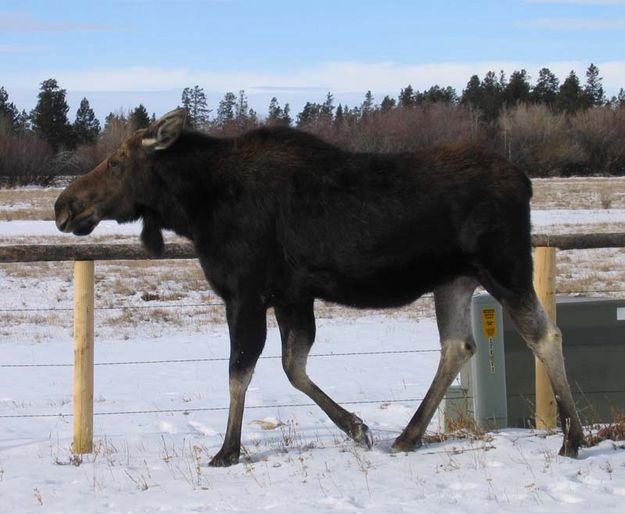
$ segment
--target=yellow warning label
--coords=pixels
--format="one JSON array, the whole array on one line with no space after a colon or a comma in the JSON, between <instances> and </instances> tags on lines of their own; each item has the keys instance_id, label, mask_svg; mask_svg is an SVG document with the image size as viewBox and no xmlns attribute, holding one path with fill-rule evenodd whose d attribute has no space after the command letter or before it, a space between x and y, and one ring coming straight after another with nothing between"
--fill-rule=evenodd
<instances>
[{"instance_id":1,"label":"yellow warning label","mask_svg":"<svg viewBox=\"0 0 625 514\"><path fill-rule=\"evenodd\" d=\"M496 312L495 308L486 308L482 310L482 320L483 336L486 338L495 338L497 333Z\"/></svg>"}]
</instances>

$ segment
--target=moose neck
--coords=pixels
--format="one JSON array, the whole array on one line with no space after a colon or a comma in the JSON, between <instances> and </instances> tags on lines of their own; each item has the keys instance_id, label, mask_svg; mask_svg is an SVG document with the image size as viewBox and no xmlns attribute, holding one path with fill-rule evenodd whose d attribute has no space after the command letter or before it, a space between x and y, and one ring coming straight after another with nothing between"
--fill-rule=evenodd
<instances>
[{"instance_id":1,"label":"moose neck","mask_svg":"<svg viewBox=\"0 0 625 514\"><path fill-rule=\"evenodd\" d=\"M163 249L162 229L172 230L178 235L193 240L193 228L188 220L200 218L199 213L190 211L189 205L201 206L204 211L211 200L205 196L211 191L212 173L212 166L230 145L230 140L213 138L197 132L184 132L175 146L160 155L155 155L153 165L155 183L152 189L152 196L143 209L142 215L143 221L142 241L150 253L159 255ZM196 201L191 203L187 201L195 196ZM201 199L197 198L201 194Z\"/></svg>"}]
</instances>

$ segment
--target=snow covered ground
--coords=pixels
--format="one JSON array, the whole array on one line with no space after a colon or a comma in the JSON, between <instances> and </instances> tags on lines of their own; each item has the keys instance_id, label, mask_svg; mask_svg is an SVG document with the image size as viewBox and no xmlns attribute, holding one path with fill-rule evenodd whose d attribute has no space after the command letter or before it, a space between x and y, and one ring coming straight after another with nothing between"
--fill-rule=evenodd
<instances>
[{"instance_id":1,"label":"snow covered ground","mask_svg":"<svg viewBox=\"0 0 625 514\"><path fill-rule=\"evenodd\" d=\"M390 445L413 414L432 379L439 356L435 321L390 314L318 320L318 339L308 366L311 375L330 395L363 418L374 432L375 446L370 452L354 446L310 400L289 385L280 367L278 332L270 326L268 342L248 394L243 434L244 456L238 465L225 469L208 468L207 463L220 447L227 414L227 328L221 322L202 324L193 316L173 328L160 318L149 323L157 327L148 331L141 323L129 334L117 335L114 325L98 332L96 347L95 404L95 452L78 463L71 453L72 423L72 341L68 323L42 317L20 323L0 318L0 512L100 513L205 512L365 512L370 513L459 512L621 512L625 494L625 453L619 444L608 441L583 451L575 461L557 456L562 437L526 430L506 430L478 439L456 439L430 444L410 454L390 454ZM56 277L23 279L22 286L0 268L0 306L71 306L71 286ZM533 214L534 231L561 230L563 225L614 230L625 221L625 210L537 211ZM0 245L38 235L43 241L66 237L57 233L52 222L0 222ZM91 237L135 238L137 227L102 224ZM430 430L439 430L436 418Z\"/></svg>"}]
</instances>

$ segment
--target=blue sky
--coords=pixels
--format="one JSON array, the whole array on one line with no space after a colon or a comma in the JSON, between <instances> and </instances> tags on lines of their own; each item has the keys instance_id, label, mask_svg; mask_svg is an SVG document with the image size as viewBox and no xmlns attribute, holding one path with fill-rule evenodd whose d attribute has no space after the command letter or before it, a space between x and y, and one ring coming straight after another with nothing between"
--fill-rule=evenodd
<instances>
[{"instance_id":1,"label":"blue sky","mask_svg":"<svg viewBox=\"0 0 625 514\"><path fill-rule=\"evenodd\" d=\"M213 108L226 91L246 90L252 107L265 114L270 98L275 95L282 104L289 102L296 113L306 100L322 101L329 90L339 103L359 104L368 88L379 102L387 93L395 97L407 83L420 90L433 84L450 85L461 91L473 73L482 76L490 69L508 74L524 67L533 78L544 65L550 68L562 79L574 68L582 78L590 61L598 65L608 94L616 94L625 84L625 0L485 0L463 1L353 0L313 1L247 0L115 0L83 1L3 0L0 4L0 83L20 109L32 109L40 82L54 77L68 93L68 101L74 110L83 96L87 97L101 119L112 110L127 109L142 103L158 115L178 105L183 87L198 85L204 89Z\"/></svg>"}]
</instances>

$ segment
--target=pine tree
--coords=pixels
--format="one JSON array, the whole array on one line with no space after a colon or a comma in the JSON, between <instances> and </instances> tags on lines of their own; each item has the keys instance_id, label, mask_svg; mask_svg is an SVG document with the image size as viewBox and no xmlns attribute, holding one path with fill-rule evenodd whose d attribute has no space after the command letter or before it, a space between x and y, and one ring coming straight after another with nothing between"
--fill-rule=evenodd
<instances>
[{"instance_id":1,"label":"pine tree","mask_svg":"<svg viewBox=\"0 0 625 514\"><path fill-rule=\"evenodd\" d=\"M215 123L218 126L223 128L235 119L235 106L237 102L237 97L231 92L227 92L224 97L219 103L216 116Z\"/></svg>"},{"instance_id":2,"label":"pine tree","mask_svg":"<svg viewBox=\"0 0 625 514\"><path fill-rule=\"evenodd\" d=\"M625 108L625 89L621 88L617 97L616 98L616 107L621 108Z\"/></svg>"},{"instance_id":3,"label":"pine tree","mask_svg":"<svg viewBox=\"0 0 625 514\"><path fill-rule=\"evenodd\" d=\"M522 69L521 71L515 71L511 74L510 79L504 87L502 92L504 105L511 106L521 103L527 102L530 98L530 91L531 87L529 81L529 77L526 70Z\"/></svg>"},{"instance_id":4,"label":"pine tree","mask_svg":"<svg viewBox=\"0 0 625 514\"><path fill-rule=\"evenodd\" d=\"M465 105L469 105L479 110L482 102L482 90L480 80L478 75L473 75L468 82L466 87L463 91L460 102Z\"/></svg>"},{"instance_id":5,"label":"pine tree","mask_svg":"<svg viewBox=\"0 0 625 514\"><path fill-rule=\"evenodd\" d=\"M336 110L334 121L334 125L335 127L339 127L343 125L344 121L343 111L343 107L342 104L339 104Z\"/></svg>"},{"instance_id":6,"label":"pine tree","mask_svg":"<svg viewBox=\"0 0 625 514\"><path fill-rule=\"evenodd\" d=\"M559 89L557 100L557 106L560 111L563 111L569 114L573 113L584 106L585 100L583 96L583 92L580 86L579 79L573 70L572 70Z\"/></svg>"},{"instance_id":7,"label":"pine tree","mask_svg":"<svg viewBox=\"0 0 625 514\"><path fill-rule=\"evenodd\" d=\"M599 77L599 70L592 62L586 72L586 83L584 87L584 91L585 103L587 107L600 106L605 103L605 97L602 82L602 77Z\"/></svg>"},{"instance_id":8,"label":"pine tree","mask_svg":"<svg viewBox=\"0 0 625 514\"><path fill-rule=\"evenodd\" d=\"M531 100L536 103L540 103L552 107L555 105L559 92L559 86L560 88L559 79L547 68L542 68L539 72L538 80L531 93Z\"/></svg>"},{"instance_id":9,"label":"pine tree","mask_svg":"<svg viewBox=\"0 0 625 514\"><path fill-rule=\"evenodd\" d=\"M373 100L373 95L369 89L365 95L365 98L360 108L362 117L366 117L370 115L375 109L374 101Z\"/></svg>"},{"instance_id":10,"label":"pine tree","mask_svg":"<svg viewBox=\"0 0 625 514\"><path fill-rule=\"evenodd\" d=\"M396 100L390 96L386 95L382 101L380 105L381 111L385 112L389 111L395 108L396 104Z\"/></svg>"},{"instance_id":11,"label":"pine tree","mask_svg":"<svg viewBox=\"0 0 625 514\"><path fill-rule=\"evenodd\" d=\"M405 88L401 89L400 94L398 98L398 103L400 107L411 107L415 105L415 96L414 91L411 85L409 85Z\"/></svg>"},{"instance_id":12,"label":"pine tree","mask_svg":"<svg viewBox=\"0 0 625 514\"><path fill-rule=\"evenodd\" d=\"M19 119L19 111L13 103L8 101L8 94L4 87L0 87L0 134L4 132L9 133L16 133Z\"/></svg>"},{"instance_id":13,"label":"pine tree","mask_svg":"<svg viewBox=\"0 0 625 514\"><path fill-rule=\"evenodd\" d=\"M490 122L497 118L500 109L503 102L503 91L507 84L502 71L498 78L494 71L489 71L481 82L477 75L472 76L462 94L460 102L465 105L469 105L478 110L485 121Z\"/></svg>"},{"instance_id":14,"label":"pine tree","mask_svg":"<svg viewBox=\"0 0 625 514\"><path fill-rule=\"evenodd\" d=\"M319 112L319 118L325 122L330 123L333 121L334 116L334 112L335 106L333 105L334 99L333 95L329 91L326 96L326 100L321 105Z\"/></svg>"},{"instance_id":15,"label":"pine tree","mask_svg":"<svg viewBox=\"0 0 625 514\"><path fill-rule=\"evenodd\" d=\"M355 107L350 109L348 106L345 106L343 112L344 123L352 127L356 125L361 119L361 113L359 107Z\"/></svg>"},{"instance_id":16,"label":"pine tree","mask_svg":"<svg viewBox=\"0 0 625 514\"><path fill-rule=\"evenodd\" d=\"M268 123L273 124L277 123L281 118L283 114L282 108L280 106L276 97L275 96L271 98L268 110L268 117L267 119Z\"/></svg>"},{"instance_id":17,"label":"pine tree","mask_svg":"<svg viewBox=\"0 0 625 514\"><path fill-rule=\"evenodd\" d=\"M129 116L128 122L129 122L132 130L136 130L145 128L149 127L150 123L150 118L149 114L147 110L143 104L139 104L139 106L132 110Z\"/></svg>"},{"instance_id":18,"label":"pine tree","mask_svg":"<svg viewBox=\"0 0 625 514\"><path fill-rule=\"evenodd\" d=\"M37 104L30 116L35 133L44 140L49 143L52 148L56 152L63 148L74 148L74 141L72 127L69 122L67 116L69 109L66 100L66 90L59 88L56 79L49 79L42 82Z\"/></svg>"},{"instance_id":19,"label":"pine tree","mask_svg":"<svg viewBox=\"0 0 625 514\"><path fill-rule=\"evenodd\" d=\"M29 113L25 110L22 110L18 115L15 126L15 133L18 135L24 135L32 130L31 118Z\"/></svg>"},{"instance_id":20,"label":"pine tree","mask_svg":"<svg viewBox=\"0 0 625 514\"><path fill-rule=\"evenodd\" d=\"M73 128L77 144L92 144L96 141L97 137L100 132L100 123L95 116L95 112L91 108L87 98L83 98L77 111L75 120L73 126Z\"/></svg>"},{"instance_id":21,"label":"pine tree","mask_svg":"<svg viewBox=\"0 0 625 514\"><path fill-rule=\"evenodd\" d=\"M494 71L488 71L480 85L482 95L479 107L486 121L493 121L498 117L500 109L503 103L503 92L505 85L505 78L502 71L498 79Z\"/></svg>"},{"instance_id":22,"label":"pine tree","mask_svg":"<svg viewBox=\"0 0 625 514\"><path fill-rule=\"evenodd\" d=\"M186 111L187 115L186 120L186 124L191 128L200 130L206 128L209 123L209 114L211 111L207 106L207 100L203 89L196 85L192 88L186 88L183 90L181 100L182 106Z\"/></svg>"},{"instance_id":23,"label":"pine tree","mask_svg":"<svg viewBox=\"0 0 625 514\"><path fill-rule=\"evenodd\" d=\"M255 110L251 108L250 108L248 112L247 122L249 126L254 126L258 124L258 116Z\"/></svg>"},{"instance_id":24,"label":"pine tree","mask_svg":"<svg viewBox=\"0 0 625 514\"><path fill-rule=\"evenodd\" d=\"M297 126L300 127L304 126L315 121L319 118L322 106L316 103L306 102L301 112L297 116Z\"/></svg>"},{"instance_id":25,"label":"pine tree","mask_svg":"<svg viewBox=\"0 0 625 514\"><path fill-rule=\"evenodd\" d=\"M103 132L107 133L114 129L115 130L121 126L125 126L128 122L125 116L121 113L117 114L112 112L106 116L105 121Z\"/></svg>"},{"instance_id":26,"label":"pine tree","mask_svg":"<svg viewBox=\"0 0 625 514\"><path fill-rule=\"evenodd\" d=\"M458 100L457 94L454 88L450 87L450 86L443 88L437 85L435 85L430 87L427 91L419 94L422 99L422 103L440 103L453 104L457 102Z\"/></svg>"},{"instance_id":27,"label":"pine tree","mask_svg":"<svg viewBox=\"0 0 625 514\"><path fill-rule=\"evenodd\" d=\"M244 90L240 90L235 106L235 110L234 114L237 122L240 127L244 127L248 123L250 116L247 97Z\"/></svg>"},{"instance_id":28,"label":"pine tree","mask_svg":"<svg viewBox=\"0 0 625 514\"><path fill-rule=\"evenodd\" d=\"M290 107L288 103L286 104L284 109L281 108L276 97L272 97L269 106L268 114L267 123L271 125L283 125L287 126L290 125L291 120L289 115Z\"/></svg>"},{"instance_id":29,"label":"pine tree","mask_svg":"<svg viewBox=\"0 0 625 514\"><path fill-rule=\"evenodd\" d=\"M286 103L284 108L283 111L282 121L284 125L289 126L291 125L293 120L292 119L290 115L291 108L290 107L289 103Z\"/></svg>"}]
</instances>

